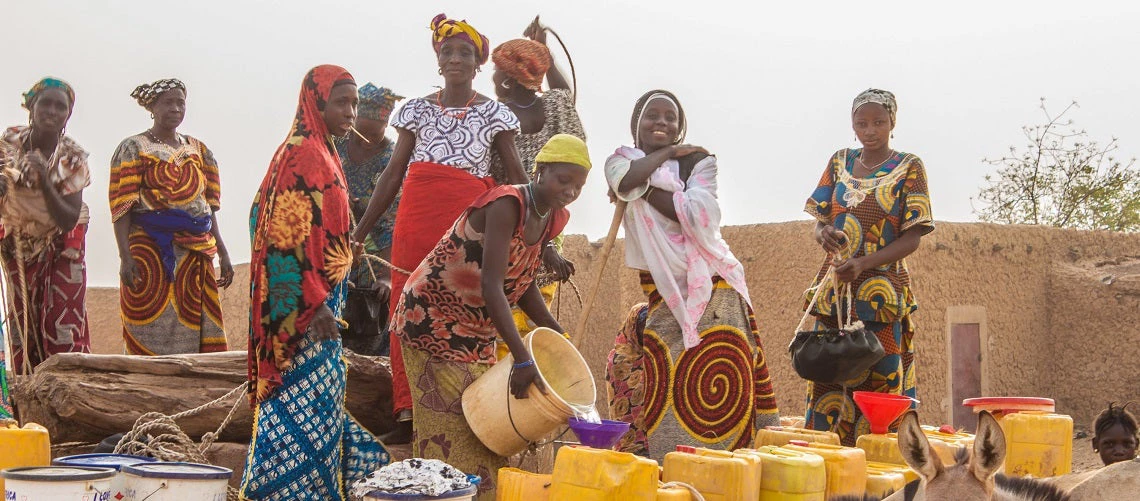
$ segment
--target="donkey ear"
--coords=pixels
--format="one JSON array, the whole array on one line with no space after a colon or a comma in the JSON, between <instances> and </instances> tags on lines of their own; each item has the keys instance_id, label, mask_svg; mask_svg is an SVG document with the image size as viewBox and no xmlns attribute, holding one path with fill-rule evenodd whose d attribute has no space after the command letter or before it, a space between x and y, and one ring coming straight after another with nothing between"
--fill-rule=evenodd
<instances>
[{"instance_id":1,"label":"donkey ear","mask_svg":"<svg viewBox=\"0 0 1140 501\"><path fill-rule=\"evenodd\" d=\"M928 483L942 473L943 468L942 462L934 453L925 434L922 430L916 412L910 410L902 419L897 436L900 452L905 462Z\"/></svg>"},{"instance_id":2,"label":"donkey ear","mask_svg":"<svg viewBox=\"0 0 1140 501\"><path fill-rule=\"evenodd\" d=\"M1006 452L1006 444L1003 431L997 421L990 413L984 411L979 414L979 424L975 437L973 455L970 466L971 471L978 480L984 483L988 482L1004 464Z\"/></svg>"}]
</instances>

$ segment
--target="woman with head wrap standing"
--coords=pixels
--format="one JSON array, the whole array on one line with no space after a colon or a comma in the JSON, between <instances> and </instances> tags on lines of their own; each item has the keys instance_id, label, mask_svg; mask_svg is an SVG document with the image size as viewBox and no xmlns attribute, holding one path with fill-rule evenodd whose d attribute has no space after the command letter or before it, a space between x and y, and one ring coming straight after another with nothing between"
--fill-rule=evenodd
<instances>
[{"instance_id":1,"label":"woman with head wrap standing","mask_svg":"<svg viewBox=\"0 0 1140 501\"><path fill-rule=\"evenodd\" d=\"M311 69L304 78L292 129L276 152L251 206L251 318L248 354L249 393L254 409L254 431L241 484L240 500L349 500L346 488L390 461L386 450L345 411L346 371L337 321L343 304L342 292L354 258L349 233L352 222L347 184L332 139L349 133L355 120L358 97L354 77L340 66L324 65Z\"/></svg>"},{"instance_id":2,"label":"woman with head wrap standing","mask_svg":"<svg viewBox=\"0 0 1140 501\"><path fill-rule=\"evenodd\" d=\"M635 147L622 146L606 160L606 179L615 197L628 202L624 217L626 265L638 270L649 302L635 305L618 335L607 368L611 417L631 423L631 429L618 444L618 449L647 456L659 461L679 444L728 450L751 446L756 429L778 424L779 414L742 267L720 234L721 211L717 197L718 175L717 159L698 146L683 144L687 128L684 110L671 92L657 90L646 93L636 103L630 125Z\"/></svg>"},{"instance_id":3,"label":"woman with head wrap standing","mask_svg":"<svg viewBox=\"0 0 1140 501\"><path fill-rule=\"evenodd\" d=\"M388 89L367 83L359 88L358 116L355 127L358 132L336 140L336 146L348 184L354 218L358 221L365 212L380 175L389 163L394 149L394 142L384 134L389 118L397 101L405 99ZM362 261L355 266L349 277L351 285L345 307L345 319L349 325L345 337L345 347L363 355L388 355L389 343L387 336L387 310L391 286L389 268L376 263ZM393 227L399 199L399 194L363 242L365 254L390 260Z\"/></svg>"},{"instance_id":4,"label":"woman with head wrap standing","mask_svg":"<svg viewBox=\"0 0 1140 501\"><path fill-rule=\"evenodd\" d=\"M546 44L546 29L536 17L524 32L527 39L514 39L499 45L492 53L491 58L495 68L492 78L498 100L506 105L519 117L521 130L515 139L522 165L532 177L535 173L535 156L551 137L557 134L569 134L585 140L586 136L580 119L575 108L575 97L565 77L554 63ZM574 270L573 264L560 256L562 239L560 234L543 251L544 270L540 273L539 286L549 307L560 281L567 280ZM502 162L493 153L492 158L493 174L500 185L508 182ZM518 328L524 334L533 328L533 323L520 311L516 309L514 315ZM541 93L544 77L551 88ZM500 354L506 354L505 345L499 344Z\"/></svg>"},{"instance_id":5,"label":"woman with head wrap standing","mask_svg":"<svg viewBox=\"0 0 1140 501\"><path fill-rule=\"evenodd\" d=\"M121 141L112 160L109 190L110 205L120 257L120 297L123 332L128 354L156 355L227 351L218 289L230 286L234 272L217 223L216 213L220 208L220 181L218 167L212 152L200 140L177 132L186 114L187 87L178 79L166 79L138 86L130 95L152 115L152 128ZM221 276L215 279L213 261L216 255L219 260Z\"/></svg>"},{"instance_id":6,"label":"woman with head wrap standing","mask_svg":"<svg viewBox=\"0 0 1140 501\"><path fill-rule=\"evenodd\" d=\"M25 375L52 354L66 352L89 352L90 340L85 307L86 274L85 261L85 236L88 223L88 209L82 198L82 190L91 183L86 151L64 133L75 104L75 93L65 81L49 77L38 81L24 96L23 107L29 111L29 125L7 128L0 141L0 251L11 297L4 325L12 342L14 371Z\"/></svg>"},{"instance_id":7,"label":"woman with head wrap standing","mask_svg":"<svg viewBox=\"0 0 1140 501\"><path fill-rule=\"evenodd\" d=\"M849 299L853 316L880 340L886 355L861 378L841 384L809 383L806 428L837 431L844 445L853 446L858 436L869 433L869 424L852 400L852 391L873 391L914 397L916 392L913 342L914 326L910 315L917 309L905 258L917 249L923 235L935 230L923 162L915 155L894 150L890 145L896 123L898 105L894 95L886 90L868 89L855 98L851 111L852 128L863 148L838 150L830 159L817 188L806 202L805 211L818 221L812 236L828 255L811 286L823 292L812 311L816 324L812 331L838 327L838 314L846 316ZM822 282L832 266L839 286ZM835 290L850 291L851 297L836 298Z\"/></svg>"},{"instance_id":8,"label":"woman with head wrap standing","mask_svg":"<svg viewBox=\"0 0 1140 501\"><path fill-rule=\"evenodd\" d=\"M492 150L500 155L510 184L525 184L528 178L521 165L514 140L519 128L518 119L508 107L475 91L471 83L490 55L489 41L469 24L439 14L431 22L433 48L436 54L439 74L443 76L444 85L438 92L409 100L391 121L399 135L391 161L382 173L365 214L353 234L355 242L363 242L380 217L389 207L402 187L402 194L393 231L392 262L398 269L393 269L390 309L394 309L407 277L404 271L413 270L435 246L461 213L480 195L495 184L490 172L490 154ZM397 429L381 438L387 444L407 443L412 437L411 395L396 337L392 337L391 354L393 373L394 406L398 422Z\"/></svg>"}]
</instances>

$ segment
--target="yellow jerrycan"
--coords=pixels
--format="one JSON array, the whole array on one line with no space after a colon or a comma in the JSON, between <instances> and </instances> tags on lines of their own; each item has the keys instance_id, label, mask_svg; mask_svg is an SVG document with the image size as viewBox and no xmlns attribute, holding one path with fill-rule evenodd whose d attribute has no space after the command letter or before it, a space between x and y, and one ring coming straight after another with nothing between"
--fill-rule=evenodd
<instances>
[{"instance_id":1,"label":"yellow jerrycan","mask_svg":"<svg viewBox=\"0 0 1140 501\"><path fill-rule=\"evenodd\" d=\"M754 442L753 447L758 448L765 446L780 446L785 445L794 440L812 443L819 443L837 445L841 445L838 434L828 431L821 431L781 426L767 426L757 432Z\"/></svg>"},{"instance_id":2,"label":"yellow jerrycan","mask_svg":"<svg viewBox=\"0 0 1140 501\"><path fill-rule=\"evenodd\" d=\"M677 446L677 450L666 454L663 463L663 471L662 482L682 482L690 485L697 489L707 501L755 501L759 496L761 468L761 460L756 456L687 446Z\"/></svg>"},{"instance_id":3,"label":"yellow jerrycan","mask_svg":"<svg viewBox=\"0 0 1140 501\"><path fill-rule=\"evenodd\" d=\"M765 446L755 449L738 449L736 453L757 455L761 460L761 477L759 501L825 501L827 480L825 464L823 458L817 454L798 451L775 446Z\"/></svg>"},{"instance_id":4,"label":"yellow jerrycan","mask_svg":"<svg viewBox=\"0 0 1140 501\"><path fill-rule=\"evenodd\" d=\"M496 487L496 501L549 501L552 482L552 475L534 473L511 467L502 467L498 472Z\"/></svg>"},{"instance_id":5,"label":"yellow jerrycan","mask_svg":"<svg viewBox=\"0 0 1140 501\"><path fill-rule=\"evenodd\" d=\"M1024 411L1005 415L999 422L1005 435L1006 447L1005 474L1011 476L1032 476L1038 478L1058 476L1070 473L1072 468L1072 448L1073 422L1071 416L1038 411Z\"/></svg>"},{"instance_id":6,"label":"yellow jerrycan","mask_svg":"<svg viewBox=\"0 0 1140 501\"><path fill-rule=\"evenodd\" d=\"M896 491L901 489L911 480L907 474L914 476L917 480L917 475L907 467L877 463L868 463L867 470L867 478L865 491L868 496L881 499Z\"/></svg>"},{"instance_id":7,"label":"yellow jerrycan","mask_svg":"<svg viewBox=\"0 0 1140 501\"><path fill-rule=\"evenodd\" d=\"M15 420L11 419L0 420L0 470L18 467L43 466L49 466L51 461L50 438L47 429L40 425L33 423L27 423L21 429ZM0 477L0 491L4 491L4 480Z\"/></svg>"},{"instance_id":8,"label":"yellow jerrycan","mask_svg":"<svg viewBox=\"0 0 1140 501\"><path fill-rule=\"evenodd\" d=\"M816 454L823 458L825 464L826 480L826 495L828 499L841 496L862 496L866 488L867 478L867 463L865 451L861 449L834 445L794 441L782 447L790 450Z\"/></svg>"},{"instance_id":9,"label":"yellow jerrycan","mask_svg":"<svg viewBox=\"0 0 1140 501\"><path fill-rule=\"evenodd\" d=\"M564 446L559 449L554 465L550 495L550 500L601 501L650 500L656 497L660 470L656 461L628 453L577 446Z\"/></svg>"}]
</instances>

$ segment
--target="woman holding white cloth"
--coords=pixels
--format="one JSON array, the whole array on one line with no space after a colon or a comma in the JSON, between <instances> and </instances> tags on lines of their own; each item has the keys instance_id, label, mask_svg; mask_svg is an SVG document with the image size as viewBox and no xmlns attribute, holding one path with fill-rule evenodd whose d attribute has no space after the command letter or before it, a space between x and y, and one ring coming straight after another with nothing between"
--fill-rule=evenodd
<instances>
[{"instance_id":1,"label":"woman holding white cloth","mask_svg":"<svg viewBox=\"0 0 1140 501\"><path fill-rule=\"evenodd\" d=\"M721 237L716 158L699 146L682 144L686 130L685 113L674 95L660 90L647 93L636 103L630 125L636 147L621 147L605 162L605 175L614 196L628 203L624 217L626 265L638 270L649 302L635 305L618 335L607 365L611 417L632 423L630 431L619 444L619 450L645 455L659 461L678 444L730 450L750 446L757 428L778 424L778 411L746 285L743 267Z\"/></svg>"}]
</instances>

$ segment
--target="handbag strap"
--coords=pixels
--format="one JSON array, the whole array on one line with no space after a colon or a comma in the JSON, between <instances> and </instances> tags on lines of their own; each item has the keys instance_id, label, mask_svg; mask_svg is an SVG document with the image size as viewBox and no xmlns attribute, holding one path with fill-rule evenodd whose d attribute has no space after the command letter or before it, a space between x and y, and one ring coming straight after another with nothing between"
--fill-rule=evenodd
<instances>
[{"instance_id":1,"label":"handbag strap","mask_svg":"<svg viewBox=\"0 0 1140 501\"><path fill-rule=\"evenodd\" d=\"M813 296L805 310L804 314L795 330L797 332L801 331L805 328L805 324L810 316L814 308L821 293L825 288L829 281L835 288L834 272L835 274L834 266L830 266L824 276L816 286L807 290L810 291L814 290Z\"/></svg>"}]
</instances>

